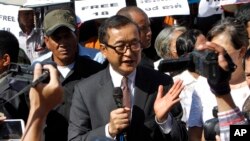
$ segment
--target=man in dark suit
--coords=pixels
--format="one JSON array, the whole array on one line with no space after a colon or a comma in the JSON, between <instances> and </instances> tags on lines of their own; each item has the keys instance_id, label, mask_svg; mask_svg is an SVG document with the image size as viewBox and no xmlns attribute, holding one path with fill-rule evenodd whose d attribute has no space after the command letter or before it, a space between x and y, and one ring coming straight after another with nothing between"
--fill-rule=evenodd
<instances>
[{"instance_id":1,"label":"man in dark suit","mask_svg":"<svg viewBox=\"0 0 250 141\"><path fill-rule=\"evenodd\" d=\"M44 40L47 48L52 52L52 56L44 62L53 61L57 64L57 68L60 73L60 83L62 84L64 91L63 103L58 106L51 111L48 115L46 120L45 135L45 141L66 141L67 137L69 112L71 104L71 100L73 95L74 90L74 86L80 79L88 77L102 69L103 69L103 66L95 61L92 60L88 57L78 55L78 41L75 14L71 10L67 9L56 9L48 12L45 16L44 21L44 25L45 33Z\"/></svg>"},{"instance_id":2,"label":"man in dark suit","mask_svg":"<svg viewBox=\"0 0 250 141\"><path fill-rule=\"evenodd\" d=\"M172 111L179 102L180 101L179 96L180 92L183 88L182 81L176 81L172 87L173 82L172 78L162 73L157 72L151 69L140 66L138 66L141 58L140 30L136 24L124 16L116 15L106 20L99 28L99 38L101 45L100 50L110 63L105 70L99 72L76 84L71 107L68 134L68 141L92 140L98 137L106 137L110 139L125 140L140 140L144 141L151 140L161 141L159 140L183 141L187 140L186 127L172 115ZM124 107L117 107L116 102L113 96L115 87L126 88L121 81L124 77L128 79L128 86L129 92L123 92L123 101ZM169 92L165 95L164 88Z\"/></svg>"}]
</instances>

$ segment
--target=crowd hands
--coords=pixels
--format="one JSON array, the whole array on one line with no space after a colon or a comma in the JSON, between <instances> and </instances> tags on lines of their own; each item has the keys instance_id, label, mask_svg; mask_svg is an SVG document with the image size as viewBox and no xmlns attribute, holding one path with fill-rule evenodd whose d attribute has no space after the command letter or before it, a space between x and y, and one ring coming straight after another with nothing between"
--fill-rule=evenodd
<instances>
[{"instance_id":1,"label":"crowd hands","mask_svg":"<svg viewBox=\"0 0 250 141\"><path fill-rule=\"evenodd\" d=\"M109 64L104 67L85 58L79 61L80 54L78 54L77 31L74 26L67 27L63 24L55 29L48 27L44 38L46 46L52 51L52 59L58 66L70 68L75 74L71 76L72 72L65 73L62 68L49 65L35 64L33 81L40 77L44 69L48 70L50 75L50 79L48 83L40 83L30 88L29 95L29 114L27 119L25 131L22 137L21 141L31 141L42 140L50 135L46 135L47 131L52 131L55 128L48 126L51 130L47 130L44 134L44 126L52 123L47 121L49 116L53 118L51 113L55 111L63 116L67 125L61 129L67 133L64 137L71 141L83 139L86 140L100 139L109 140L120 140L120 136L127 140L141 139L144 140L177 140L182 141L186 140L195 141L199 141L204 140L203 129L204 123L198 124L192 121L197 119L191 116L199 115L202 122L207 120L204 109L200 109L207 104L203 100L209 97L214 98L215 104L218 108L218 116L220 128L220 134L213 137L218 141L229 141L229 126L232 124L249 124L240 109L246 98L242 101L234 98L234 85L245 87L245 83L249 76L248 68L250 68L248 62L250 51L246 49L249 46L246 28L234 18L227 18L218 23L208 34L207 39L199 30L178 26L167 27L162 30L156 38L154 45L158 55L163 59L176 59L195 50L201 52L209 50L214 52L217 56L220 77L216 83L211 80L204 78L191 67L177 72L167 72L168 75L141 66L153 65L140 63L146 60L144 55L142 55L142 50L148 48L150 44L152 33L149 26L150 22L146 14L137 8L125 8L110 18L101 25L99 36L100 43L99 50ZM121 86L120 81L122 77L127 77L130 79L128 83L132 94L131 105L117 108L113 101L112 89L117 86ZM140 17L144 18L144 27L134 19L128 19L123 17L129 11L134 14L139 13ZM186 72L196 80L200 85L195 84L190 87L182 77ZM72 51L70 55L66 57L57 52L55 43L62 48L68 48ZM90 66L85 70L80 70L88 72L78 78L79 62L83 62ZM191 48L182 42L188 42L192 36L194 39ZM204 88L203 92L206 91L203 95L207 94L204 99L197 87L203 85L200 89ZM56 14L69 14L69 11L55 11ZM249 89L237 91L238 92L247 93L245 97L249 96ZM164 40L170 38L170 34L175 35L174 39L168 40L166 45ZM6 119L5 114L0 117L0 123ZM58 136L52 132L52 138L46 140L53 140ZM181 103L183 114L178 111L178 107ZM55 37L59 37L67 43L62 43ZM192 88L191 94L187 92L187 87ZM118 37L123 41L116 43ZM230 117L225 120L225 116L238 115ZM228 34L230 29L234 34ZM150 94L147 98L143 97L147 94ZM188 102L187 97L193 100ZM224 31L219 30L220 25ZM146 82L140 82L139 78ZM212 113L212 107L208 108ZM125 134L129 137L123 136L120 134ZM247 73L245 78L244 69ZM128 39L126 34L130 34ZM234 38L238 36L242 38ZM242 59L244 62L242 67ZM115 81L119 78L119 82ZM74 95L69 97L69 94ZM173 52L166 52L173 50ZM72 68L71 65L76 66Z\"/></svg>"},{"instance_id":2,"label":"crowd hands","mask_svg":"<svg viewBox=\"0 0 250 141\"><path fill-rule=\"evenodd\" d=\"M50 111L51 110L59 104L63 102L63 96L64 92L60 82L59 81L58 72L56 68L54 66L50 65L42 65L38 63L35 65L34 72L34 81L41 76L42 73L44 69L48 69L50 77L50 81L47 83L39 83L35 86L31 88L29 93L30 103L30 110L28 120L26 126L25 132L23 135L21 140L25 141L32 140L42 140L43 127L47 116Z\"/></svg>"}]
</instances>

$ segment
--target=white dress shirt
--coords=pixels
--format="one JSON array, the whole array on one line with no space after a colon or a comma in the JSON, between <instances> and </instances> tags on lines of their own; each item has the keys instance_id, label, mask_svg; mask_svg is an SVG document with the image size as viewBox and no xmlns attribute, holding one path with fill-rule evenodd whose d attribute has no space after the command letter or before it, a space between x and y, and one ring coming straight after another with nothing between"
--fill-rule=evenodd
<instances>
[{"instance_id":1,"label":"white dress shirt","mask_svg":"<svg viewBox=\"0 0 250 141\"><path fill-rule=\"evenodd\" d=\"M135 86L135 82L136 70L127 76L128 78L128 85L130 90L131 98L131 104L134 105ZM121 85L121 81L124 76L123 76L117 72L109 65L109 69L110 71L111 77L114 87L120 87ZM172 120L171 116L168 116L166 120L162 123L160 123L155 119L157 123L160 127L161 130L166 134L170 133L170 132L172 128ZM109 123L105 125L105 131L106 137L111 138L112 138L109 133L108 131ZM134 106L131 106L131 114L130 119L132 116L132 112L133 108L132 107Z\"/></svg>"}]
</instances>

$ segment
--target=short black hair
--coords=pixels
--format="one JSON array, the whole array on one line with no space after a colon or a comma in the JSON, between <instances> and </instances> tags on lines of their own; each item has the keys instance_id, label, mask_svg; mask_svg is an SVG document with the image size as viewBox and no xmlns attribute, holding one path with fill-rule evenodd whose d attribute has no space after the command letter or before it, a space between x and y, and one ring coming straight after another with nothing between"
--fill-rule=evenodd
<instances>
[{"instance_id":1,"label":"short black hair","mask_svg":"<svg viewBox=\"0 0 250 141\"><path fill-rule=\"evenodd\" d=\"M1 58L4 54L8 54L10 56L11 62L15 62L15 64L18 60L19 48L19 44L17 38L11 33L7 31L1 30L0 31L0 54Z\"/></svg>"},{"instance_id":2,"label":"short black hair","mask_svg":"<svg viewBox=\"0 0 250 141\"><path fill-rule=\"evenodd\" d=\"M190 29L180 35L177 39L176 42L176 50L179 57L180 57L180 56L193 51L195 47L195 44L197 40L197 37L203 33L200 30L196 29Z\"/></svg>"},{"instance_id":3,"label":"short black hair","mask_svg":"<svg viewBox=\"0 0 250 141\"><path fill-rule=\"evenodd\" d=\"M108 29L113 28L121 28L129 24L134 24L136 26L139 33L140 35L140 31L138 25L132 21L128 18L124 16L118 15L114 15L116 16L113 16L107 19L103 22L99 28L98 32L98 36L100 43L107 43L109 36L107 33Z\"/></svg>"}]
</instances>

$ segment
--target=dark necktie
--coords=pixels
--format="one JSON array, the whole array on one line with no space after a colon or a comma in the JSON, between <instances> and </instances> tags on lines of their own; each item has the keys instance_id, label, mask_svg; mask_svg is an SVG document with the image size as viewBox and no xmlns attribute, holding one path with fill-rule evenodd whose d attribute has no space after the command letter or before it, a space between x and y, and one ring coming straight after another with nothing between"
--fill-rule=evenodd
<instances>
[{"instance_id":1,"label":"dark necktie","mask_svg":"<svg viewBox=\"0 0 250 141\"><path fill-rule=\"evenodd\" d=\"M122 86L123 96L123 106L125 107L129 107L130 108L131 107L130 98L130 91L128 85L128 78L127 77L123 77L122 79L121 88Z\"/></svg>"}]
</instances>

